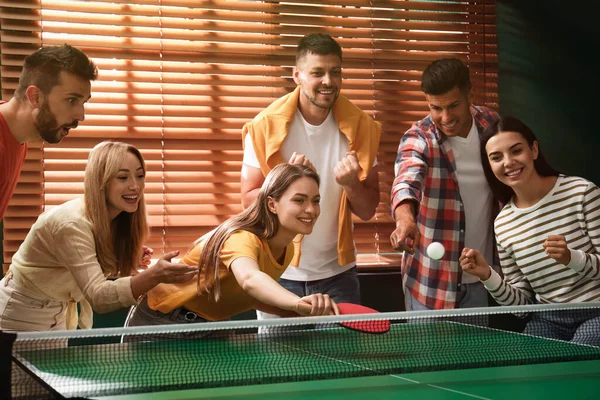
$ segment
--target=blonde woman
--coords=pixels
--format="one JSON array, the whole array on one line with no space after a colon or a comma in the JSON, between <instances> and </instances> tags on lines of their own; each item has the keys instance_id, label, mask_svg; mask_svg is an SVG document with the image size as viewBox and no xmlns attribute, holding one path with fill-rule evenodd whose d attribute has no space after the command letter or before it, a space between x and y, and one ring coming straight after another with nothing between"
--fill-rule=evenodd
<instances>
[{"instance_id":1,"label":"blonde woman","mask_svg":"<svg viewBox=\"0 0 600 400\"><path fill-rule=\"evenodd\" d=\"M199 266L198 280L180 284L162 284L149 291L138 307L131 312L125 326L154 325L225 320L236 314L255 309L284 316L339 314L337 306L328 295L319 293L300 297L279 285L277 281L288 265L298 265L298 253L294 252L293 239L299 234L310 234L320 213L319 177L313 169L304 165L280 164L269 172L254 203L244 211L224 222L213 231L198 240L195 245L180 261L184 264Z\"/></svg>"},{"instance_id":2,"label":"blonde woman","mask_svg":"<svg viewBox=\"0 0 600 400\"><path fill-rule=\"evenodd\" d=\"M90 152L84 179L84 197L67 202L40 215L12 260L8 273L0 282L0 329L6 331L34 331L59 330L92 327L92 309L101 313L136 304L140 297L159 283L185 282L193 278L197 271L197 267L169 262L177 253L171 252L164 255L153 268L136 273L144 255L143 244L148 232L144 196L146 168L143 157L135 147L121 142L101 142ZM77 302L80 306L80 312L77 316Z\"/></svg>"}]
</instances>

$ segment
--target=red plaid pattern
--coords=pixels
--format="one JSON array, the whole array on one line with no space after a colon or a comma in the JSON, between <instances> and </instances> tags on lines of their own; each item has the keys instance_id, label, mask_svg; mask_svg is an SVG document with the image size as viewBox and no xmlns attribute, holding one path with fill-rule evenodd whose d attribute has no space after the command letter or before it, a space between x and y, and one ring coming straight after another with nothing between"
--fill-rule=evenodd
<instances>
[{"instance_id":1,"label":"red plaid pattern","mask_svg":"<svg viewBox=\"0 0 600 400\"><path fill-rule=\"evenodd\" d=\"M421 235L420 243L414 254L404 253L402 261L403 286L409 290L415 299L430 308L436 309L455 308L456 296L462 273L458 259L464 246L465 234L465 215L456 174L456 166L453 153L445 136L438 131L430 115L415 123L401 138L395 165L395 177L391 192L391 203L392 217L396 208L402 200L410 199L419 203L417 225ZM471 106L471 111L480 136L488 125L500 118L494 110L484 107ZM424 256L426 247L433 241L441 242L450 256L438 261ZM495 256L492 266L496 269L499 264ZM498 205L494 203L494 217L498 214Z\"/></svg>"}]
</instances>

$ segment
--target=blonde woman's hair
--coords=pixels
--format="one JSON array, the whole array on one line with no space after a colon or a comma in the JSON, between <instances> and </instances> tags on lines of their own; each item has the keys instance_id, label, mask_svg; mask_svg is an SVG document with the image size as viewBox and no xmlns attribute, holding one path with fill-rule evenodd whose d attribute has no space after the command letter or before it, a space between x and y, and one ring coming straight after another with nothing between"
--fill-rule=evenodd
<instances>
[{"instance_id":1,"label":"blonde woman's hair","mask_svg":"<svg viewBox=\"0 0 600 400\"><path fill-rule=\"evenodd\" d=\"M90 153L85 171L84 186L85 215L92 225L95 240L97 257L103 271L112 277L129 276L133 268L138 264L142 254L142 246L148 235L148 229L144 193L140 193L140 198L137 211L133 213L121 212L118 216L111 220L108 205L108 196L110 184L117 175L125 159L128 152L136 156L140 162L145 176L146 168L144 160L138 149L131 145L120 142L104 141L95 146Z\"/></svg>"},{"instance_id":2,"label":"blonde woman's hair","mask_svg":"<svg viewBox=\"0 0 600 400\"><path fill-rule=\"evenodd\" d=\"M220 253L225 242L234 232L241 230L249 231L261 239L269 239L277 234L280 223L277 215L268 210L268 198L278 201L289 187L300 178L307 177L315 181L319 186L320 182L319 175L312 169L303 165L279 164L270 171L260 189L257 197L250 207L221 224L205 237L199 240L206 240L199 259L198 293L205 292L212 296L215 301L219 301L220 295L219 269L220 263Z\"/></svg>"}]
</instances>

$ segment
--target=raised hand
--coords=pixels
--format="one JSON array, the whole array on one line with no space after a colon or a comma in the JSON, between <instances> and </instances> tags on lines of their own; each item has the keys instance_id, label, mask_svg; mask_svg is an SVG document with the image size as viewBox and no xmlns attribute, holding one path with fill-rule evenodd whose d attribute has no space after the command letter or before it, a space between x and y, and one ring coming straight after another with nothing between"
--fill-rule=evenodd
<instances>
[{"instance_id":1,"label":"raised hand","mask_svg":"<svg viewBox=\"0 0 600 400\"><path fill-rule=\"evenodd\" d=\"M564 265L568 265L571 260L571 254L570 250L567 245L566 238L561 235L549 235L542 245L546 253L550 258L554 259L560 263Z\"/></svg>"},{"instance_id":2,"label":"raised hand","mask_svg":"<svg viewBox=\"0 0 600 400\"><path fill-rule=\"evenodd\" d=\"M463 271L476 276L480 278L480 280L486 280L490 278L491 274L491 269L489 265L483 256L479 251L472 249L464 248L459 259L460 264Z\"/></svg>"},{"instance_id":3,"label":"raised hand","mask_svg":"<svg viewBox=\"0 0 600 400\"><path fill-rule=\"evenodd\" d=\"M355 151L351 151L346 153L345 157L340 160L337 165L334 169L334 175L337 183L343 186L351 187L360 184L360 179L359 181L358 174L362 169L359 164Z\"/></svg>"},{"instance_id":4,"label":"raised hand","mask_svg":"<svg viewBox=\"0 0 600 400\"><path fill-rule=\"evenodd\" d=\"M299 165L303 165L307 166L317 172L316 169L312 163L305 155L294 152L290 158L291 159L287 162L290 164Z\"/></svg>"}]
</instances>

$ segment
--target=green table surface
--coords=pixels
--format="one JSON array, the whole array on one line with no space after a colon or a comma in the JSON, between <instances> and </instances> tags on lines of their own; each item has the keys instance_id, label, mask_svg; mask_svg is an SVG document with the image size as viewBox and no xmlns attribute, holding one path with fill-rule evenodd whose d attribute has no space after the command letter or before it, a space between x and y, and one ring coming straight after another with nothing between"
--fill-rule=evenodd
<instances>
[{"instance_id":1,"label":"green table surface","mask_svg":"<svg viewBox=\"0 0 600 400\"><path fill-rule=\"evenodd\" d=\"M563 393L566 398L583 398L597 394L600 399L600 348L579 345L462 324L436 322L424 324L393 324L390 332L380 335L370 335L340 328L302 331L274 337L247 334L226 338L70 346L65 348L19 351L19 358L53 388L68 396L143 399L244 398L292 399L301 398L364 399L370 400L396 398L401 394L407 398L454 398L458 397L516 399L548 398ZM521 397L518 393L526 390L528 397ZM574 392L583 397L570 397Z\"/></svg>"},{"instance_id":2,"label":"green table surface","mask_svg":"<svg viewBox=\"0 0 600 400\"><path fill-rule=\"evenodd\" d=\"M324 400L377 400L410 399L428 400L441 399L492 399L501 400L596 399L600 398L600 361L587 361L555 363L431 372L325 380L276 384L243 386L162 392L102 397L105 400L181 400L204 399L293 400L307 399Z\"/></svg>"}]
</instances>

